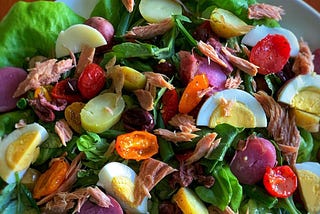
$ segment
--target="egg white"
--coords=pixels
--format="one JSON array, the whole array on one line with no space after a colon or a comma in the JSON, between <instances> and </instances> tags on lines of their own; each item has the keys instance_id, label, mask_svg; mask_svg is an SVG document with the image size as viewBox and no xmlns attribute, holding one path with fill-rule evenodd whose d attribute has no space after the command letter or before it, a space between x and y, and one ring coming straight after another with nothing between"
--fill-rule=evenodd
<instances>
[{"instance_id":1,"label":"egg white","mask_svg":"<svg viewBox=\"0 0 320 214\"><path fill-rule=\"evenodd\" d=\"M10 144L17 140L20 136L29 132L37 132L40 134L40 138L37 138L36 142L32 142L32 146L33 144L35 151L37 146L38 146L48 138L48 134L45 128L40 125L36 123L32 123L34 124L29 124L21 128L15 130L8 135L4 138L0 140L0 175L3 180L8 183L12 183L16 182L15 173L17 173L19 178L21 179L29 167L31 163L27 163L28 167L18 171L14 171L8 164L6 158L6 152ZM38 153L34 152L34 156Z\"/></svg>"},{"instance_id":2,"label":"egg white","mask_svg":"<svg viewBox=\"0 0 320 214\"><path fill-rule=\"evenodd\" d=\"M124 201L117 196L116 192L118 191L114 189L114 188L112 184L112 180L117 178L118 177L126 177L134 186L136 175L135 171L128 166L124 164L117 162L110 162L103 167L99 173L99 180L97 184L99 186L103 187L107 193L108 193L116 199L124 210L128 213L148 213L147 210L147 197L145 197L140 205L136 207L131 206L128 202Z\"/></svg>"},{"instance_id":3,"label":"egg white","mask_svg":"<svg viewBox=\"0 0 320 214\"><path fill-rule=\"evenodd\" d=\"M198 114L197 121L197 125L200 126L208 126L210 123L210 118L215 109L217 108L220 102L220 99L223 98L227 100L235 101L239 102L243 104L254 114L256 121L256 127L266 127L267 125L267 120L266 115L261 105L260 104L252 95L245 91L238 89L227 89L216 93L207 99L202 106Z\"/></svg>"}]
</instances>

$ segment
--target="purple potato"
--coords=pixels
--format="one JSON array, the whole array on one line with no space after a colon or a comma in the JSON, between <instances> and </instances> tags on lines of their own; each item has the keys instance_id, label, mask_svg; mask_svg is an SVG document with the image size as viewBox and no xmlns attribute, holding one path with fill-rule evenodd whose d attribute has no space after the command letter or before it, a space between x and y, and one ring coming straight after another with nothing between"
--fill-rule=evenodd
<instances>
[{"instance_id":1,"label":"purple potato","mask_svg":"<svg viewBox=\"0 0 320 214\"><path fill-rule=\"evenodd\" d=\"M104 37L109 45L111 42L114 36L114 28L112 24L107 20L102 17L92 17L88 19L83 23L90 26L94 28L100 32Z\"/></svg>"},{"instance_id":2,"label":"purple potato","mask_svg":"<svg viewBox=\"0 0 320 214\"><path fill-rule=\"evenodd\" d=\"M230 168L233 173L238 179L240 183L247 184L254 184L258 182L262 179L265 172L267 166L274 167L276 163L276 152L275 148L271 142L263 138L256 137L252 137L247 140L245 149L237 151L232 160L230 166Z\"/></svg>"},{"instance_id":3,"label":"purple potato","mask_svg":"<svg viewBox=\"0 0 320 214\"><path fill-rule=\"evenodd\" d=\"M81 208L80 213L81 214L123 214L123 211L120 205L113 197L109 196L108 197L110 198L111 202L111 206L110 206L107 208L101 207L98 205L94 203L89 200L86 201Z\"/></svg>"},{"instance_id":4,"label":"purple potato","mask_svg":"<svg viewBox=\"0 0 320 214\"><path fill-rule=\"evenodd\" d=\"M27 76L27 72L24 70L20 68L14 67L6 67L0 69L0 113L2 112L6 112L12 110L16 108L16 104L19 99L20 98L13 98L13 95L18 86Z\"/></svg>"}]
</instances>

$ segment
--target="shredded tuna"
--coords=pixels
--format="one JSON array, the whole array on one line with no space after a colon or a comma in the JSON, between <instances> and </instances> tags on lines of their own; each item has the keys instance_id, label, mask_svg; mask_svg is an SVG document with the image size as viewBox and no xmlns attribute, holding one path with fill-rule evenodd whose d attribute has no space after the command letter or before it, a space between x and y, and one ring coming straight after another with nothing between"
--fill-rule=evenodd
<instances>
[{"instance_id":1,"label":"shredded tuna","mask_svg":"<svg viewBox=\"0 0 320 214\"><path fill-rule=\"evenodd\" d=\"M220 139L215 140L217 133L210 133L203 137L199 140L194 151L191 156L187 159L186 158L185 164L188 165L189 165L197 161L203 157L208 156L212 151L214 149L219 145L220 141Z\"/></svg>"},{"instance_id":2,"label":"shredded tuna","mask_svg":"<svg viewBox=\"0 0 320 214\"><path fill-rule=\"evenodd\" d=\"M81 54L80 54L78 63L76 67L76 71L74 77L76 78L80 77L80 75L83 71L87 65L93 62L95 52L95 48L86 45L82 47Z\"/></svg>"},{"instance_id":3,"label":"shredded tuna","mask_svg":"<svg viewBox=\"0 0 320 214\"><path fill-rule=\"evenodd\" d=\"M155 129L154 132L156 135L160 135L162 137L167 140L175 143L179 142L183 142L192 141L192 139L198 136L198 135L187 132L176 132L165 129L159 128L160 129Z\"/></svg>"},{"instance_id":4,"label":"shredded tuna","mask_svg":"<svg viewBox=\"0 0 320 214\"><path fill-rule=\"evenodd\" d=\"M220 58L216 50L209 44L203 43L205 42L199 41L201 42L198 42L197 46L201 53L208 57L214 62L218 64L224 68L226 68L228 67L226 63L221 59Z\"/></svg>"},{"instance_id":5,"label":"shredded tuna","mask_svg":"<svg viewBox=\"0 0 320 214\"><path fill-rule=\"evenodd\" d=\"M15 124L15 127L16 129L25 127L27 125L26 121L25 121L22 119L21 118L18 122L18 123Z\"/></svg>"},{"instance_id":6,"label":"shredded tuna","mask_svg":"<svg viewBox=\"0 0 320 214\"><path fill-rule=\"evenodd\" d=\"M231 76L227 78L225 85L225 88L229 88L228 89L232 88L236 89L240 87L241 83L243 82L242 80L239 71L238 73L237 71L235 76Z\"/></svg>"},{"instance_id":7,"label":"shredded tuna","mask_svg":"<svg viewBox=\"0 0 320 214\"><path fill-rule=\"evenodd\" d=\"M269 123L267 129L270 135L272 135L275 141L279 146L280 149L289 165L293 166L296 162L297 154L300 144L300 134L296 126L295 122L295 118L290 116L290 114L282 107L270 96L266 92L260 91L254 95L261 105L269 118Z\"/></svg>"},{"instance_id":8,"label":"shredded tuna","mask_svg":"<svg viewBox=\"0 0 320 214\"><path fill-rule=\"evenodd\" d=\"M283 9L281 7L263 3L256 3L258 4L253 4L248 7L248 18L251 19L259 19L270 18L279 21L283 18L280 16L285 14Z\"/></svg>"},{"instance_id":9,"label":"shredded tuna","mask_svg":"<svg viewBox=\"0 0 320 214\"><path fill-rule=\"evenodd\" d=\"M69 59L58 61L55 59L50 59L43 62L37 62L35 67L31 69L26 79L20 83L18 87L13 95L13 97L18 97L22 95L28 91L29 90L34 89L34 90L44 85L49 85L49 84L57 82L62 74L69 70L73 67L72 61L73 60Z\"/></svg>"},{"instance_id":10,"label":"shredded tuna","mask_svg":"<svg viewBox=\"0 0 320 214\"><path fill-rule=\"evenodd\" d=\"M144 72L145 77L146 75L147 80L145 89L147 90L152 86L163 88L168 88L166 89L172 90L176 88L164 78L168 78L164 75L159 73L149 72Z\"/></svg>"},{"instance_id":11,"label":"shredded tuna","mask_svg":"<svg viewBox=\"0 0 320 214\"><path fill-rule=\"evenodd\" d=\"M113 92L117 94L122 94L122 90L124 85L124 81L125 77L120 66L121 65L113 65L110 64L106 65L107 74L106 76L112 80L112 81L111 85L107 91ZM112 60L108 63L110 63L116 62ZM115 58L113 59L115 60Z\"/></svg>"},{"instance_id":12,"label":"shredded tuna","mask_svg":"<svg viewBox=\"0 0 320 214\"><path fill-rule=\"evenodd\" d=\"M255 65L247 60L244 59L236 56L231 53L227 48L223 47L221 49L222 51L226 56L229 61L238 68L243 71L252 76L254 76L257 74L258 70L258 66Z\"/></svg>"},{"instance_id":13,"label":"shredded tuna","mask_svg":"<svg viewBox=\"0 0 320 214\"><path fill-rule=\"evenodd\" d=\"M153 104L154 99L152 95L149 91L142 89L137 89L139 90L135 90L134 93L136 96L141 107L147 111L149 111L153 110L154 107Z\"/></svg>"},{"instance_id":14,"label":"shredded tuna","mask_svg":"<svg viewBox=\"0 0 320 214\"><path fill-rule=\"evenodd\" d=\"M133 10L135 4L134 0L122 0L122 2L125 7L130 14Z\"/></svg>"},{"instance_id":15,"label":"shredded tuna","mask_svg":"<svg viewBox=\"0 0 320 214\"><path fill-rule=\"evenodd\" d=\"M79 153L74 159L70 165L69 169L68 170L64 181L58 189L52 193L50 195L46 196L36 203L40 206L48 202L53 199L55 195L61 192L66 192L70 191L72 187L77 180L77 174L81 167L81 159L83 158L84 154L85 153Z\"/></svg>"},{"instance_id":16,"label":"shredded tuna","mask_svg":"<svg viewBox=\"0 0 320 214\"><path fill-rule=\"evenodd\" d=\"M80 212L82 205L89 199L101 207L109 207L111 204L110 198L103 192L97 187L88 187L84 188L81 188L76 190L72 192L61 192L56 194L52 199L52 200L47 203L46 202L45 210L46 212L55 213L65 213L70 210L74 208L74 212Z\"/></svg>"},{"instance_id":17,"label":"shredded tuna","mask_svg":"<svg viewBox=\"0 0 320 214\"><path fill-rule=\"evenodd\" d=\"M176 114L174 117L173 116L169 122L169 124L180 129L183 132L189 132L189 133L200 130L200 129L197 128L195 124L195 120L192 116L185 114Z\"/></svg>"},{"instance_id":18,"label":"shredded tuna","mask_svg":"<svg viewBox=\"0 0 320 214\"><path fill-rule=\"evenodd\" d=\"M302 40L299 42L300 49L297 57L295 58L292 70L296 75L303 74L309 74L313 72L314 70L314 65L313 61L314 57L307 43Z\"/></svg>"},{"instance_id":19,"label":"shredded tuna","mask_svg":"<svg viewBox=\"0 0 320 214\"><path fill-rule=\"evenodd\" d=\"M219 105L222 110L222 116L226 117L231 116L231 112L233 105L234 107L235 101L233 100L226 100L226 99L222 97L222 98L219 99Z\"/></svg>"},{"instance_id":20,"label":"shredded tuna","mask_svg":"<svg viewBox=\"0 0 320 214\"><path fill-rule=\"evenodd\" d=\"M165 163L155 159L150 158L143 161L140 167L138 177L137 175L135 182L134 195L135 201L133 202L137 205L140 205L145 196L146 197L151 198L150 192L153 188L158 183L165 177L173 172L178 171Z\"/></svg>"},{"instance_id":21,"label":"shredded tuna","mask_svg":"<svg viewBox=\"0 0 320 214\"><path fill-rule=\"evenodd\" d=\"M166 19L158 23L154 23L143 26L139 26L133 27L131 31L127 32L124 36L127 38L134 39L150 39L160 35L162 35L169 31L174 25L174 21L170 18L168 19Z\"/></svg>"},{"instance_id":22,"label":"shredded tuna","mask_svg":"<svg viewBox=\"0 0 320 214\"><path fill-rule=\"evenodd\" d=\"M55 123L55 131L59 137L61 141L61 142L65 147L66 145L66 143L70 141L72 139L73 133L66 120L65 119L61 119Z\"/></svg>"}]
</instances>

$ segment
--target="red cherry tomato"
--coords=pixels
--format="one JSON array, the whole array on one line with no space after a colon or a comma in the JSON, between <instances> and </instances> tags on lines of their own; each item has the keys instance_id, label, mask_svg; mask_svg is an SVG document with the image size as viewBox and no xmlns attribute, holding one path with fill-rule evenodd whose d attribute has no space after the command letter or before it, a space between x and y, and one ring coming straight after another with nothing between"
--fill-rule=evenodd
<instances>
[{"instance_id":1,"label":"red cherry tomato","mask_svg":"<svg viewBox=\"0 0 320 214\"><path fill-rule=\"evenodd\" d=\"M76 88L77 81L76 79L72 79L69 78L62 80L57 83L56 84L53 88L51 92L51 96L57 99L62 99L67 100L68 103L71 103L81 101L83 100L83 98L79 93Z\"/></svg>"},{"instance_id":2,"label":"red cherry tomato","mask_svg":"<svg viewBox=\"0 0 320 214\"><path fill-rule=\"evenodd\" d=\"M265 75L267 74L280 72L289 59L290 55L290 49L291 51L290 45L288 41L284 36L276 34L269 34L263 39L258 42L252 49L250 55L250 62L254 63L255 65L259 66L258 73Z\"/></svg>"},{"instance_id":3,"label":"red cherry tomato","mask_svg":"<svg viewBox=\"0 0 320 214\"><path fill-rule=\"evenodd\" d=\"M275 197L282 198L286 198L292 195L296 189L297 187L297 177L291 167L285 165L283 166L278 166L273 168L269 167L266 168L266 171L263 178L263 183L265 188L269 193L271 195Z\"/></svg>"},{"instance_id":4,"label":"red cherry tomato","mask_svg":"<svg viewBox=\"0 0 320 214\"><path fill-rule=\"evenodd\" d=\"M87 99L90 99L96 96L103 88L105 84L106 80L104 71L99 65L94 63L89 63L85 68L79 77L77 86L82 96Z\"/></svg>"},{"instance_id":5,"label":"red cherry tomato","mask_svg":"<svg viewBox=\"0 0 320 214\"><path fill-rule=\"evenodd\" d=\"M161 112L162 114L162 118L165 124L168 124L168 121L170 121L170 119L178 113L178 111L179 99L177 91L174 89L172 90L167 90L163 95L161 101L162 99L162 108Z\"/></svg>"}]
</instances>

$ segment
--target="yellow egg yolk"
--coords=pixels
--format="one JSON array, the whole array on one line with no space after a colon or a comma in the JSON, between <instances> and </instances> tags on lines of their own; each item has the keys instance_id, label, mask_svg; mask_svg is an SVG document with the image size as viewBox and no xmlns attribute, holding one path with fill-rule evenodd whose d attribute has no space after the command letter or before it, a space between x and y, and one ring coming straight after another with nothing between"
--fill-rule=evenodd
<instances>
[{"instance_id":1,"label":"yellow egg yolk","mask_svg":"<svg viewBox=\"0 0 320 214\"><path fill-rule=\"evenodd\" d=\"M233 102L229 108L227 114L225 110L226 106L220 102L217 108L213 111L210 117L209 126L210 128L214 128L216 126L220 124L227 123L236 127L254 128L256 124L256 120L254 115L252 111L246 107L247 106L242 103L238 102Z\"/></svg>"},{"instance_id":2,"label":"yellow egg yolk","mask_svg":"<svg viewBox=\"0 0 320 214\"><path fill-rule=\"evenodd\" d=\"M294 108L305 111L309 113L315 114L319 116L320 116L320 89L318 88L312 87L308 87L303 89L293 97L291 105Z\"/></svg>"},{"instance_id":3,"label":"yellow egg yolk","mask_svg":"<svg viewBox=\"0 0 320 214\"><path fill-rule=\"evenodd\" d=\"M36 131L31 131L33 132L28 132L23 134L20 136L13 142L9 144L7 148L5 153L7 165L14 171L19 171L24 169L27 168L34 159L34 155L38 154L39 153L35 153L36 146L37 146L41 139L40 133Z\"/></svg>"},{"instance_id":4,"label":"yellow egg yolk","mask_svg":"<svg viewBox=\"0 0 320 214\"><path fill-rule=\"evenodd\" d=\"M117 176L113 178L111 184L112 184L112 188L116 197L121 200L126 204L130 206L130 207L134 207L134 184L128 177L122 176Z\"/></svg>"},{"instance_id":5,"label":"yellow egg yolk","mask_svg":"<svg viewBox=\"0 0 320 214\"><path fill-rule=\"evenodd\" d=\"M301 127L305 129L310 132L318 132L320 129L320 116L318 116L293 108L290 109L290 114L294 115L295 121L297 126Z\"/></svg>"}]
</instances>

